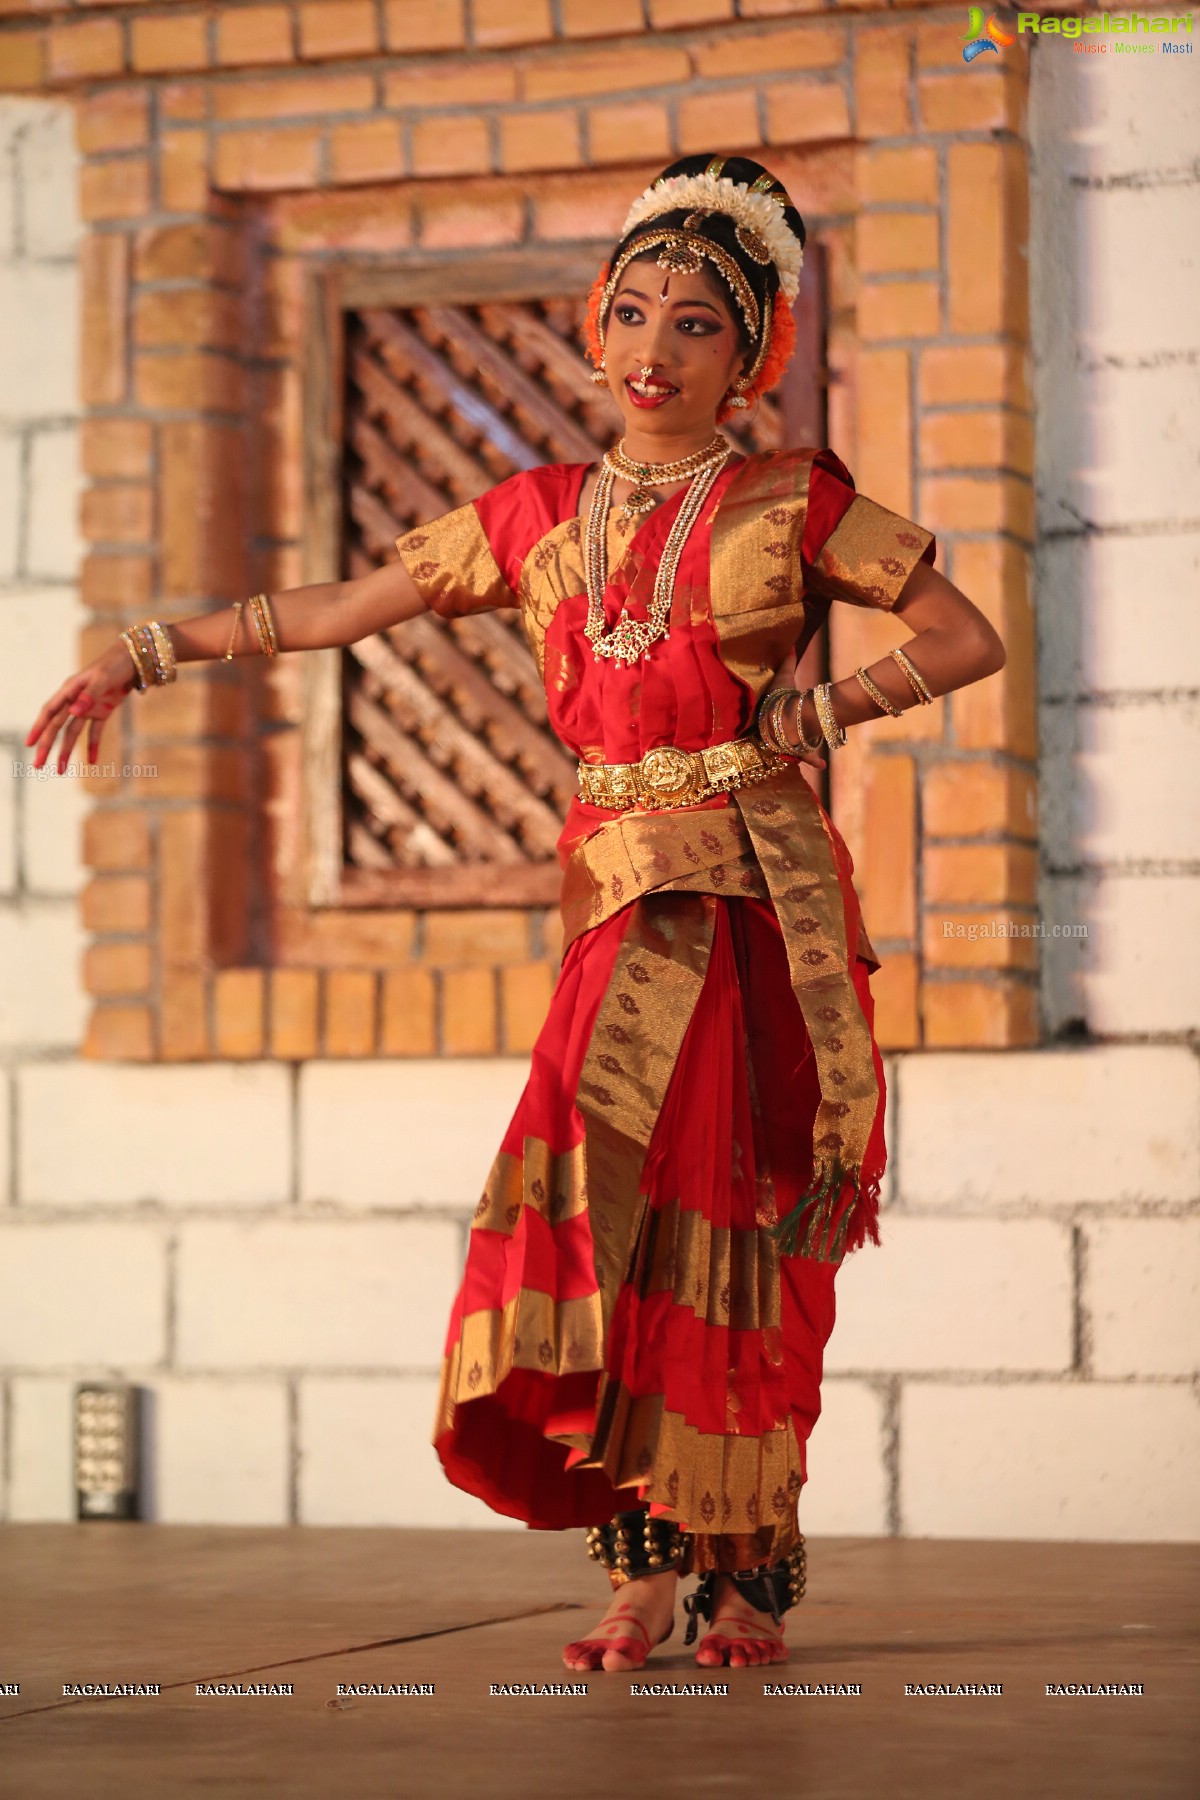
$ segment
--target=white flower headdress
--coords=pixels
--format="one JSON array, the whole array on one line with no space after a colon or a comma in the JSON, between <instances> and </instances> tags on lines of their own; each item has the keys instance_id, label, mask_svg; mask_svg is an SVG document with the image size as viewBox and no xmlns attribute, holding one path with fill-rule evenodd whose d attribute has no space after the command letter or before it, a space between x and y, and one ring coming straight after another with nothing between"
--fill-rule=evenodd
<instances>
[{"instance_id":1,"label":"white flower headdress","mask_svg":"<svg viewBox=\"0 0 1200 1800\"><path fill-rule=\"evenodd\" d=\"M790 303L797 297L804 248L781 214L787 197L782 193L773 195L756 188L757 184L736 183L727 177L714 174L711 167L702 174L660 178L640 195L628 212L620 233L623 240L636 226L663 213L680 209L722 211L736 220L741 231L751 234L743 246L756 260L767 261L767 256L757 256L752 247L755 235L761 242L778 272L781 289Z\"/></svg>"}]
</instances>

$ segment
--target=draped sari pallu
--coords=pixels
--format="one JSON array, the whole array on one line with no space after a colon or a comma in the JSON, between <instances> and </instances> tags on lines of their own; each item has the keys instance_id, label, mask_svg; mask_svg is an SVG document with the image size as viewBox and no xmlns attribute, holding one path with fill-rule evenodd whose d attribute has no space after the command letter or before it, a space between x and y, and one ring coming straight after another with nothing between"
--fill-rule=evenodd
<instances>
[{"instance_id":1,"label":"draped sari pallu","mask_svg":"<svg viewBox=\"0 0 1200 1800\"><path fill-rule=\"evenodd\" d=\"M848 1251L878 1239L878 1198L884 1160L881 1068L872 1030L865 958L878 967L862 929L848 851L796 763L764 779L686 808L614 812L574 802L561 838L563 967L523 1099L490 1170L472 1225L471 1252L445 1341L434 1440L453 1481L536 1527L592 1523L629 1501L619 1490L635 1486L651 1508L698 1532L746 1534L756 1551L778 1557L795 1541L795 1501L805 1477L804 1439L787 1392L781 1304L813 1309L815 1345L832 1323L832 1275ZM728 955L723 896L771 909L802 1023L785 1050L816 1069L811 1178L786 1211L777 1208L769 1180L751 1208L752 1226L728 1229L651 1203L647 1166L684 1051L718 939ZM801 555L813 451L747 459L711 497L679 564L672 621L703 618L746 695L745 731L774 670L813 624ZM720 1416L691 1417L637 1378L656 1301L690 1253L729 1273L717 1299L699 1283L697 1332L719 1325L729 1360ZM860 496L822 549L826 590L844 580L886 605L933 536ZM570 656L553 638L563 599L585 592L577 518L549 529L523 560L518 591L526 629L545 681L548 654ZM666 523L636 533L614 584L634 611L650 594ZM504 1389L499 1417L486 1405Z\"/></svg>"}]
</instances>

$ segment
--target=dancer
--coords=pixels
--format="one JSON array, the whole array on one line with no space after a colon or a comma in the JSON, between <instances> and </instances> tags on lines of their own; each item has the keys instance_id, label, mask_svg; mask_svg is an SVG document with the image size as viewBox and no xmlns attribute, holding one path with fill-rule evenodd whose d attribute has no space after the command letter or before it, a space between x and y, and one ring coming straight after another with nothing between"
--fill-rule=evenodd
<instances>
[{"instance_id":1,"label":"dancer","mask_svg":"<svg viewBox=\"0 0 1200 1800\"><path fill-rule=\"evenodd\" d=\"M85 725L93 761L106 719L128 692L175 679L178 662L345 646L430 609L444 617L518 607L544 681L552 728L580 759L579 786L560 835L564 956L524 1093L483 1183L446 1339L433 1439L449 1481L535 1529L587 1528L587 1546L614 1589L604 1618L562 1653L571 1669L631 1670L672 1633L679 1578L696 1574L685 1637L701 1666L784 1661L784 1615L805 1593L807 1555L797 1513L842 1259L878 1234L885 1091L869 976L880 965L863 925L847 847L801 771L844 743L847 727L945 694L1001 669L1005 650L981 611L934 569L934 535L864 496L828 447L740 456L718 426L777 382L789 358L806 227L782 185L756 161L703 156L677 161L635 201L588 306L589 354L621 411L625 434L600 462L528 470L398 540L399 560L361 579L304 587L164 626L154 619L131 629L48 699L28 735L41 767L61 730L60 769ZM915 633L911 642L840 680L797 691L794 667L834 601L892 611Z\"/></svg>"}]
</instances>

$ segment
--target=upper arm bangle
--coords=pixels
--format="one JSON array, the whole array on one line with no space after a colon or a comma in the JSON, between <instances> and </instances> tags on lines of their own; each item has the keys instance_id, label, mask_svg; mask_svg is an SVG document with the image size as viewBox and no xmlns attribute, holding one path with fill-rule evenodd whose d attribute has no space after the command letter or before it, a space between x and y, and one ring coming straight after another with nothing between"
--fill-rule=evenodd
<instances>
[{"instance_id":1,"label":"upper arm bangle","mask_svg":"<svg viewBox=\"0 0 1200 1800\"><path fill-rule=\"evenodd\" d=\"M853 672L868 695L889 716L900 717L903 709L890 700L867 673L866 669L860 666Z\"/></svg>"}]
</instances>

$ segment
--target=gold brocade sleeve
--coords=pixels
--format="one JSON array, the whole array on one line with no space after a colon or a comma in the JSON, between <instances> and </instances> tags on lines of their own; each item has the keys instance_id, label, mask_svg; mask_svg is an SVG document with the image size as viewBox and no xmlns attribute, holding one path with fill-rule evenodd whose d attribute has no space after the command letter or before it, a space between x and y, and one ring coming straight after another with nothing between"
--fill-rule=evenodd
<instances>
[{"instance_id":1,"label":"gold brocade sleeve","mask_svg":"<svg viewBox=\"0 0 1200 1800\"><path fill-rule=\"evenodd\" d=\"M807 585L817 592L857 605L891 611L915 566L923 559L932 563L936 544L935 535L907 518L885 508L864 495L856 494L844 516L825 542L809 571Z\"/></svg>"},{"instance_id":2,"label":"gold brocade sleeve","mask_svg":"<svg viewBox=\"0 0 1200 1800\"><path fill-rule=\"evenodd\" d=\"M475 506L469 502L396 539L398 554L428 608L445 618L517 606L517 598L508 585L492 551Z\"/></svg>"}]
</instances>

